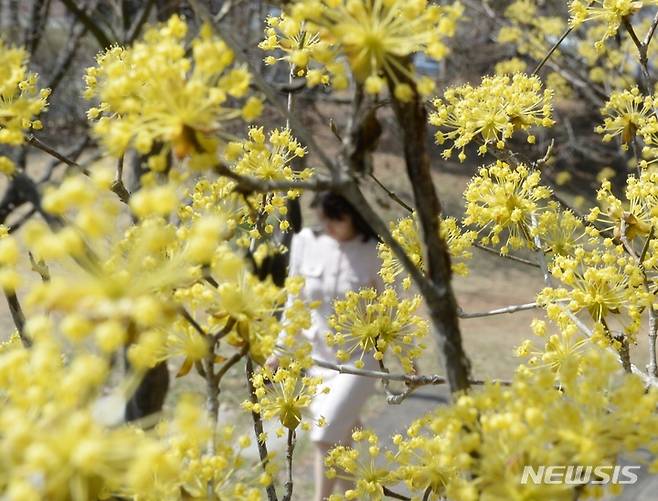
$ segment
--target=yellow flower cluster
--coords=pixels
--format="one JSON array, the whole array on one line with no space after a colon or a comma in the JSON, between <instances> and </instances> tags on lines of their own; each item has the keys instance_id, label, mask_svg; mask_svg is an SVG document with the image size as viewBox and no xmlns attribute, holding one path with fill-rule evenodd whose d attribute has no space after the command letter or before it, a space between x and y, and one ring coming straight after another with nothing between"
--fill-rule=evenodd
<instances>
[{"instance_id":1,"label":"yellow flower cluster","mask_svg":"<svg viewBox=\"0 0 658 501\"><path fill-rule=\"evenodd\" d=\"M530 351L534 345L531 340L526 340L516 349L516 355L520 357L529 357L527 363L529 367L542 369L546 368L553 372L559 385L570 385L577 378L580 367L581 357L586 349L590 346L590 340L582 335L575 324L569 320L565 322L559 313L556 317L557 323L562 325L558 333L547 337L543 348ZM531 325L533 331L537 336L544 337L547 333L546 323L541 320L535 319ZM555 312L551 312L551 317L555 316Z\"/></svg>"},{"instance_id":2,"label":"yellow flower cluster","mask_svg":"<svg viewBox=\"0 0 658 501\"><path fill-rule=\"evenodd\" d=\"M279 57L271 55L263 59L267 65L273 65L280 61L284 61L289 64L293 75L299 77L306 77L308 86L313 87L320 84L330 84L332 74L334 88L343 88L347 85L344 68L342 62L334 60L334 54L329 44L322 40L318 32L308 26L306 22L298 20L285 14L277 16L271 16L267 18L266 38L258 45L262 50L270 52L279 51L284 54Z\"/></svg>"},{"instance_id":3,"label":"yellow flower cluster","mask_svg":"<svg viewBox=\"0 0 658 501\"><path fill-rule=\"evenodd\" d=\"M582 240L586 237L586 232L591 230L585 227L584 223L570 210L561 210L554 202L549 202L547 210L540 213L537 218L537 227L533 234L537 234L545 246L543 250L546 254L555 255L572 256L578 246L582 244Z\"/></svg>"},{"instance_id":4,"label":"yellow flower cluster","mask_svg":"<svg viewBox=\"0 0 658 501\"><path fill-rule=\"evenodd\" d=\"M658 212L658 174L650 171L643 171L639 178L632 175L628 177L625 193L626 203L619 199L612 193L612 183L606 179L597 193L598 206L591 209L587 219L592 222L600 222L604 225L600 230L604 232L610 231L618 242L625 238L631 243L637 238L646 239L650 232Z\"/></svg>"},{"instance_id":5,"label":"yellow flower cluster","mask_svg":"<svg viewBox=\"0 0 658 501\"><path fill-rule=\"evenodd\" d=\"M441 129L434 134L437 144L442 145L447 141L452 141L452 146L443 150L443 158L450 158L455 147L460 151L458 157L461 162L466 158L465 147L474 140L480 143L478 154L486 153L488 146L492 145L499 149L505 148L506 142L517 131L526 131L528 143L534 143L536 137L528 133L529 129L534 126L549 127L555 123L552 119L552 92L549 88L542 91L542 85L538 77L521 74L488 77L484 77L480 85L475 87L468 84L445 91L443 98L436 98L433 103L436 110L429 115L429 123Z\"/></svg>"},{"instance_id":6,"label":"yellow flower cluster","mask_svg":"<svg viewBox=\"0 0 658 501\"><path fill-rule=\"evenodd\" d=\"M627 150L630 143L631 145L637 136L650 140L653 131L657 129L656 118L654 110L655 102L653 96L643 96L636 85L630 90L615 91L611 94L609 99L601 110L604 120L603 124L596 127L596 132L603 135L603 142L608 142L619 135L623 149Z\"/></svg>"},{"instance_id":7,"label":"yellow flower cluster","mask_svg":"<svg viewBox=\"0 0 658 501\"><path fill-rule=\"evenodd\" d=\"M136 429L128 427L107 428L98 420L94 410L100 388L108 376L109 361L93 354L79 354L64 364L62 353L49 332L43 332L29 351L19 347L0 353L0 421L3 431L0 435L0 447L3 451L0 473L0 489L9 499L34 500L69 500L82 501L101 498L121 493L149 493L145 500L172 494L171 487L163 484L176 479L176 465L167 455L164 447ZM26 329L36 332L35 326L28 323ZM144 461L150 463L148 471L143 467Z\"/></svg>"},{"instance_id":8,"label":"yellow flower cluster","mask_svg":"<svg viewBox=\"0 0 658 501\"><path fill-rule=\"evenodd\" d=\"M647 392L639 377L620 374L618 362L612 354L590 345L585 349L573 351L575 376L557 386L555 372L546 364L531 370L521 365L509 387L492 384L458 397L453 405L440 408L418 419L408 427L406 434L393 436L394 450L380 450L377 436L369 432L357 432L358 443L353 447L338 447L329 452L328 465L356 483L354 488L332 499L338 501L346 499L382 500L384 488L399 491L398 483L405 485L413 499L437 499L441 497L470 501L485 499L549 499L557 501L571 500L577 490L583 497L600 496L606 489L600 485L557 484L521 482L524 465L582 465L614 464L621 453L645 446L654 453L658 448L654 431L658 421L655 411L658 395L654 389Z\"/></svg>"},{"instance_id":9,"label":"yellow flower cluster","mask_svg":"<svg viewBox=\"0 0 658 501\"><path fill-rule=\"evenodd\" d=\"M189 167L197 169L213 167L217 161L216 155L221 144L219 138L226 121L238 118L252 120L260 114L262 104L258 98L251 97L238 106L239 101L247 98L251 76L244 67L232 66L234 55L224 42L213 35L210 26L204 25L199 34L192 42L191 53L186 53L185 40L187 26L181 18L174 16L165 25L148 29L142 39L129 48L114 47L98 56L97 65L88 69L85 77L87 98L97 98L100 104L88 110L88 118L95 120L94 132L111 155L118 157L131 148L143 155L152 154L148 164L152 170L161 171L166 168L170 151L178 159L189 158Z\"/></svg>"},{"instance_id":10,"label":"yellow flower cluster","mask_svg":"<svg viewBox=\"0 0 658 501\"><path fill-rule=\"evenodd\" d=\"M472 179L464 193L466 201L466 213L464 224L477 226L480 232L488 230L487 234L480 239L480 243L497 245L501 243L501 234L506 231L507 237L500 249L502 254L508 253L510 248L533 248L531 229L532 223L532 215L540 212L542 202L551 196L550 189L540 184L540 173L521 164L514 168L503 162L497 161L496 163L479 169L478 174Z\"/></svg>"},{"instance_id":11,"label":"yellow flower cluster","mask_svg":"<svg viewBox=\"0 0 658 501\"><path fill-rule=\"evenodd\" d=\"M477 235L475 231L462 231L456 219L451 217L440 218L440 236L446 242L451 259L451 267L453 272L460 275L468 275L468 270L466 263L472 256L470 249ZM402 247L407 255L416 266L425 271L421 238L421 230L415 212L413 215L403 218L390 224L391 234ZM382 243L377 246L382 263L380 274L386 284L393 284L399 275L405 274L402 284L406 290L411 286L411 279L406 273L403 265L388 245Z\"/></svg>"},{"instance_id":12,"label":"yellow flower cluster","mask_svg":"<svg viewBox=\"0 0 658 501\"><path fill-rule=\"evenodd\" d=\"M274 373L266 367L252 377L252 381L257 399L257 404L250 401L243 402L243 407L253 412L260 414L263 419L268 420L276 418L282 426L291 431L296 430L300 425L303 430L310 430L311 423L303 418L303 414L306 412L322 381L319 377L301 375L305 364L293 362L286 367L279 367ZM276 431L280 437L284 432L283 428ZM330 388L324 387L322 391L327 394ZM317 425L323 425L322 420Z\"/></svg>"},{"instance_id":13,"label":"yellow flower cluster","mask_svg":"<svg viewBox=\"0 0 658 501\"><path fill-rule=\"evenodd\" d=\"M642 309L648 305L648 298L643 286L643 274L635 260L626 253L621 245L615 246L608 240L602 249L585 250L582 246L575 249L573 256L556 256L551 265L550 271L553 277L561 281L564 286L556 289L548 288L541 292L538 301L549 302L558 299L569 299L567 306L574 313L583 310L588 311L592 319L603 327L607 336L612 336L607 323L613 316L623 324L623 331L626 336L632 337L640 327ZM598 339L605 343L606 339Z\"/></svg>"},{"instance_id":14,"label":"yellow flower cluster","mask_svg":"<svg viewBox=\"0 0 658 501\"><path fill-rule=\"evenodd\" d=\"M420 317L416 313L421 304L421 296L415 296L409 299L400 299L394 289L388 288L379 294L372 287L348 292L344 298L333 303L334 313L329 319L329 325L335 332L327 334L327 344L331 346L338 345L337 357L340 362L345 362L358 355L358 359L354 363L357 368L364 367L363 357L372 357L377 360L382 361L387 353L392 354L401 364L405 371L413 372L413 360L419 357L426 347L421 341L428 333L428 322Z\"/></svg>"},{"instance_id":15,"label":"yellow flower cluster","mask_svg":"<svg viewBox=\"0 0 658 501\"><path fill-rule=\"evenodd\" d=\"M656 0L572 0L569 6L569 10L571 15L570 22L571 26L576 27L587 21L593 21L601 24L605 29L602 38L596 42L596 48L602 48L604 42L609 38L615 36L624 20L628 18L645 6L657 4Z\"/></svg>"},{"instance_id":16,"label":"yellow flower cluster","mask_svg":"<svg viewBox=\"0 0 658 501\"><path fill-rule=\"evenodd\" d=\"M306 156L306 150L292 135L289 129L275 129L266 136L262 127L249 128L248 139L241 142L233 142L228 145L225 152L225 157L234 172L241 175L253 177L267 181L304 181L312 178L313 170L309 168L297 169L293 162ZM279 229L285 232L288 228L289 223L285 216L287 212L286 200L300 197L300 190L290 189L264 194L256 194L249 197L249 204L253 209L244 221L253 227L251 237L258 237L260 232L255 226L257 214L265 214L268 219L262 230L267 234L271 234L274 230L273 222L277 220Z\"/></svg>"},{"instance_id":17,"label":"yellow flower cluster","mask_svg":"<svg viewBox=\"0 0 658 501\"><path fill-rule=\"evenodd\" d=\"M157 431L160 438L167 443L171 450L171 454L180 466L179 477L182 499L206 499L208 495L208 484L213 483L215 496L234 501L260 501L262 497L262 488L270 484L278 469L278 462L269 460L264 472L261 465L249 459L243 452L251 443L251 439L245 435L238 436L233 425L222 426L214 432L204 411L201 400L184 394L176 408L172 419L159 423ZM206 453L207 442L214 439L214 454ZM269 459L274 459L272 454Z\"/></svg>"},{"instance_id":18,"label":"yellow flower cluster","mask_svg":"<svg viewBox=\"0 0 658 501\"><path fill-rule=\"evenodd\" d=\"M47 108L47 99L50 94L50 89L37 89L37 74L29 72L27 68L28 53L23 49L10 47L0 38L0 65L3 69L0 75L0 144L19 145L24 142L26 131L42 129L42 124L36 117ZM2 172L7 174L7 164L5 163Z\"/></svg>"},{"instance_id":19,"label":"yellow flower cluster","mask_svg":"<svg viewBox=\"0 0 658 501\"><path fill-rule=\"evenodd\" d=\"M329 501L362 500L384 500L384 487L393 483L391 472L386 463L382 463L383 455L379 443L379 439L375 433L370 430L357 429L351 434L354 445L350 447L338 446L331 450L325 458L325 464L327 468L327 475L331 478L341 478L354 483L354 487L342 495L334 494L329 497Z\"/></svg>"},{"instance_id":20,"label":"yellow flower cluster","mask_svg":"<svg viewBox=\"0 0 658 501\"><path fill-rule=\"evenodd\" d=\"M514 44L519 54L529 56L534 59L541 60L550 48L551 44L550 40L560 36L565 28L565 21L560 17L552 15L548 9L542 9L543 5L536 0L515 0L507 6L504 13L507 22L502 25L497 35L497 42L503 44L510 43ZM560 56L559 48L554 56Z\"/></svg>"},{"instance_id":21,"label":"yellow flower cluster","mask_svg":"<svg viewBox=\"0 0 658 501\"><path fill-rule=\"evenodd\" d=\"M356 81L362 84L368 94L378 94L390 85L397 100L407 101L413 97L413 90L409 82L413 82L421 95L429 95L434 89L434 82L426 77L416 77L410 59L414 54L422 53L436 60L443 59L449 51L443 40L454 35L457 20L461 15L463 8L458 2L448 6L438 6L423 0L300 0L292 6L292 16L300 22L306 21L311 28L318 31L322 40L327 42L337 53L346 56ZM341 87L347 80L338 78Z\"/></svg>"},{"instance_id":22,"label":"yellow flower cluster","mask_svg":"<svg viewBox=\"0 0 658 501\"><path fill-rule=\"evenodd\" d=\"M265 473L259 463L248 461L240 452L250 444L248 437L236 437L233 427L224 427L217 432L215 452L207 455L205 446L214 433L198 400L182 397L171 420L159 423L156 433L146 433L134 426L107 422L111 415L121 415L123 399L102 396L102 388L111 376L109 359L89 353L64 354L49 330L30 321L26 327L36 341L29 351L19 346L1 350L0 356L0 421L3 431L0 435L0 446L3 451L0 473L0 489L10 499L36 501L45 499L83 501L116 497L148 500L206 498L209 480L213 480L216 492L229 500L261 500L262 486L269 484L276 471L276 462L270 462Z\"/></svg>"},{"instance_id":23,"label":"yellow flower cluster","mask_svg":"<svg viewBox=\"0 0 658 501\"><path fill-rule=\"evenodd\" d=\"M122 346L128 338L129 327L148 334L147 338L159 338L158 330L170 322L177 308L171 294L177 288L189 286L201 278L200 268L188 249L195 241L185 242L178 239L175 227L159 217L146 218L129 227L121 217L121 205L109 188L112 173L99 168L90 179L79 175L66 178L58 187L46 191L43 200L43 209L62 218L67 224L55 232L41 221L32 220L23 227L22 239L36 259L50 263L61 263L67 272L54 274L46 281L34 285L26 296L26 305L33 309L59 312L62 316L60 327L68 339L79 342L91 336L103 351L112 352ZM152 365L154 354L143 361L133 360L139 368ZM220 243L217 235L214 248Z\"/></svg>"}]
</instances>

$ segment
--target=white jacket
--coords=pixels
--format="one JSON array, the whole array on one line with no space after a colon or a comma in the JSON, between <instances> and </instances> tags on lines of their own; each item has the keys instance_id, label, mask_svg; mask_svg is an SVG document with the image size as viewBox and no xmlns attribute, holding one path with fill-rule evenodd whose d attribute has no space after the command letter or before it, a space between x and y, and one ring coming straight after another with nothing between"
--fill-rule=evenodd
<instances>
[{"instance_id":1,"label":"white jacket","mask_svg":"<svg viewBox=\"0 0 658 501\"><path fill-rule=\"evenodd\" d=\"M320 301L319 307L312 310L312 325L302 333L313 345L312 357L336 364L335 347L327 346L324 335L331 331L327 319L333 312L332 304L335 299L343 297L348 290L357 290L364 287L374 287L379 291L383 290L383 283L378 273L381 263L377 253L377 242L373 239L364 242L360 235L350 241L340 242L325 234L306 228L293 237L290 249L289 276L304 276L305 284L300 297L306 301ZM370 355L363 358L367 369L378 369L378 364ZM352 361L358 358L360 354L355 352Z\"/></svg>"}]
</instances>

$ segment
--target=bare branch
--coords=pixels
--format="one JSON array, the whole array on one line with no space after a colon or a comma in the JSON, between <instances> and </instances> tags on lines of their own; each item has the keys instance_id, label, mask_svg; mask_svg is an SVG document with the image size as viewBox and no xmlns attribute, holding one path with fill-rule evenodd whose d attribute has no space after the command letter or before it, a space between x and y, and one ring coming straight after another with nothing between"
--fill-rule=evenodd
<instances>
[{"instance_id":1,"label":"bare branch","mask_svg":"<svg viewBox=\"0 0 658 501\"><path fill-rule=\"evenodd\" d=\"M50 274L49 269L46 263L41 259L37 261L32 253L33 252L28 252L29 259L31 264L32 270L39 274L41 278L44 283L50 281Z\"/></svg>"},{"instance_id":2,"label":"bare branch","mask_svg":"<svg viewBox=\"0 0 658 501\"><path fill-rule=\"evenodd\" d=\"M67 165L78 168L84 173L88 176L88 171L76 162L68 158L43 142L32 134L26 135L26 137L29 144L47 153Z\"/></svg>"},{"instance_id":3,"label":"bare branch","mask_svg":"<svg viewBox=\"0 0 658 501\"><path fill-rule=\"evenodd\" d=\"M72 148L63 153L62 156L74 163L91 142L89 136L85 134ZM55 157L48 166L45 173L37 182L38 185L45 183L51 179L56 167L63 163L62 161Z\"/></svg>"},{"instance_id":4,"label":"bare branch","mask_svg":"<svg viewBox=\"0 0 658 501\"><path fill-rule=\"evenodd\" d=\"M139 36L141 29L147 20L153 6L154 6L155 0L147 0L138 17L137 16L128 30L125 39L125 43L130 44Z\"/></svg>"},{"instance_id":5,"label":"bare branch","mask_svg":"<svg viewBox=\"0 0 658 501\"><path fill-rule=\"evenodd\" d=\"M419 387L430 385L440 385L449 383L448 378L441 375L392 374L388 372L363 369L359 369L348 365L336 364L313 358L313 361L315 365L344 374L349 374L373 378L380 379L384 382L395 381L403 382L407 387L406 391L399 393L394 393L388 389L387 394L387 403L395 405L399 404L404 400ZM511 381L499 380L492 380L488 381L475 379L469 379L469 385L484 385L489 383L505 385L510 385Z\"/></svg>"},{"instance_id":6,"label":"bare branch","mask_svg":"<svg viewBox=\"0 0 658 501\"><path fill-rule=\"evenodd\" d=\"M296 439L296 435L293 429L288 429L287 449L286 453L287 463L287 468L288 476L287 480L285 484L285 493L282 501L290 501L292 496L293 490L293 455Z\"/></svg>"},{"instance_id":7,"label":"bare branch","mask_svg":"<svg viewBox=\"0 0 658 501\"><path fill-rule=\"evenodd\" d=\"M313 179L308 181L278 181L262 179L251 176L247 176L236 173L224 164L218 164L214 166L214 170L219 174L234 180L238 183L240 190L247 193L266 193L279 191L298 190L302 190L319 191L334 188L335 184L328 178L317 176Z\"/></svg>"},{"instance_id":8,"label":"bare branch","mask_svg":"<svg viewBox=\"0 0 658 501\"><path fill-rule=\"evenodd\" d=\"M569 27L561 36L551 48L541 61L537 65L532 71L532 75L536 75L550 58L555 51L572 31L573 31L573 27Z\"/></svg>"},{"instance_id":9,"label":"bare branch","mask_svg":"<svg viewBox=\"0 0 658 501\"><path fill-rule=\"evenodd\" d=\"M4 294L9 308L12 319L16 327L19 336L24 347L28 348L32 346L32 341L26 335L24 331L25 323L25 317L21 306L15 291L10 291L3 289Z\"/></svg>"},{"instance_id":10,"label":"bare branch","mask_svg":"<svg viewBox=\"0 0 658 501\"><path fill-rule=\"evenodd\" d=\"M65 6L89 31L97 41L102 49L106 49L110 47L113 42L98 24L82 9L76 4L75 0L61 0Z\"/></svg>"},{"instance_id":11,"label":"bare branch","mask_svg":"<svg viewBox=\"0 0 658 501\"><path fill-rule=\"evenodd\" d=\"M269 461L269 456L265 439L264 438L264 432L262 420L260 414L253 411L251 413L254 426L254 431L261 464L264 471L267 471L267 465ZM252 404L257 404L258 400L255 393L255 388L252 381L253 373L253 363L250 357L246 358L246 375L249 392L249 397ZM266 486L268 501L278 501L276 490L272 482Z\"/></svg>"},{"instance_id":12,"label":"bare branch","mask_svg":"<svg viewBox=\"0 0 658 501\"><path fill-rule=\"evenodd\" d=\"M383 486L383 494L388 497L389 497L403 501L411 501L411 498L403 495L391 490L385 486Z\"/></svg>"},{"instance_id":13,"label":"bare branch","mask_svg":"<svg viewBox=\"0 0 658 501\"><path fill-rule=\"evenodd\" d=\"M114 192L123 203L128 204L130 200L130 194L127 189L123 182L123 176L124 156L122 155L117 162L117 171L115 179L111 185L110 189Z\"/></svg>"},{"instance_id":14,"label":"bare branch","mask_svg":"<svg viewBox=\"0 0 658 501\"><path fill-rule=\"evenodd\" d=\"M195 331L205 338L209 338L208 334L205 331L200 325L182 305L180 309L181 314L186 321L193 327Z\"/></svg>"},{"instance_id":15,"label":"bare branch","mask_svg":"<svg viewBox=\"0 0 658 501\"><path fill-rule=\"evenodd\" d=\"M540 267L538 263L522 258L508 254L502 254L497 250L483 245L478 243L473 243L474 247L487 252L495 255L501 258L507 259L534 267Z\"/></svg>"},{"instance_id":16,"label":"bare branch","mask_svg":"<svg viewBox=\"0 0 658 501\"><path fill-rule=\"evenodd\" d=\"M50 88L53 92L58 87L73 61L79 47L82 38L87 32L87 27L76 18L72 22L68 38L64 48L58 56L54 69L49 77L46 87Z\"/></svg>"},{"instance_id":17,"label":"bare branch","mask_svg":"<svg viewBox=\"0 0 658 501\"><path fill-rule=\"evenodd\" d=\"M375 173L370 172L369 174L370 178L374 180L379 187L385 191L390 198L403 208L410 213L413 213L413 208L407 204L394 192L386 187L374 174Z\"/></svg>"},{"instance_id":18,"label":"bare branch","mask_svg":"<svg viewBox=\"0 0 658 501\"><path fill-rule=\"evenodd\" d=\"M394 98L392 102L397 121L402 131L402 138L407 176L412 186L416 210L420 224L424 246L423 252L430 284L426 291L420 290L427 303L431 319L436 331L452 392L468 390L470 375L470 362L463 348L457 312L457 305L451 281L452 277L450 258L446 242L440 235L440 216L442 212L441 204L432 179L426 141L428 123L424 104L415 86L415 82L406 75L399 72L396 76L398 80L407 84L414 90L412 99L406 103ZM389 93L393 96L397 82L388 78ZM409 65L409 60L403 63Z\"/></svg>"},{"instance_id":19,"label":"bare branch","mask_svg":"<svg viewBox=\"0 0 658 501\"><path fill-rule=\"evenodd\" d=\"M644 47L648 49L649 45L654 34L657 26L658 26L658 11L655 15L650 27L649 28L646 34L642 43Z\"/></svg>"},{"instance_id":20,"label":"bare branch","mask_svg":"<svg viewBox=\"0 0 658 501\"><path fill-rule=\"evenodd\" d=\"M42 37L44 28L46 23L45 22L48 16L48 12L50 8L51 0L33 0L31 6L28 24L25 33L24 45L31 54L35 53Z\"/></svg>"},{"instance_id":21,"label":"bare branch","mask_svg":"<svg viewBox=\"0 0 658 501\"><path fill-rule=\"evenodd\" d=\"M535 302L530 303L512 305L483 312L467 313L462 311L460 307L458 310L458 317L466 319L473 318L477 318L513 313L520 311L536 309L543 306Z\"/></svg>"},{"instance_id":22,"label":"bare branch","mask_svg":"<svg viewBox=\"0 0 658 501\"><path fill-rule=\"evenodd\" d=\"M640 41L628 17L624 17L622 21L624 27L630 36L638 51L640 66L643 79L643 84L646 95L651 94L653 89L652 83L652 79L649 73L648 66L647 45Z\"/></svg>"}]
</instances>

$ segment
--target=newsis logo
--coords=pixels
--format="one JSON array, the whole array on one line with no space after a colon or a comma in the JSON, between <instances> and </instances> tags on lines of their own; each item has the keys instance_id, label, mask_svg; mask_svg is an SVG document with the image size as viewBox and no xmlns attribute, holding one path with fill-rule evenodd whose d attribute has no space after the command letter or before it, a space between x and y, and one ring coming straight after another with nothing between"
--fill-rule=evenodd
<instances>
[{"instance_id":1,"label":"newsis logo","mask_svg":"<svg viewBox=\"0 0 658 501\"><path fill-rule=\"evenodd\" d=\"M521 477L521 484L565 484L570 485L589 484L635 484L638 480L638 475L633 472L641 469L640 465L602 465L594 466L572 465L541 465L536 467L525 465Z\"/></svg>"}]
</instances>

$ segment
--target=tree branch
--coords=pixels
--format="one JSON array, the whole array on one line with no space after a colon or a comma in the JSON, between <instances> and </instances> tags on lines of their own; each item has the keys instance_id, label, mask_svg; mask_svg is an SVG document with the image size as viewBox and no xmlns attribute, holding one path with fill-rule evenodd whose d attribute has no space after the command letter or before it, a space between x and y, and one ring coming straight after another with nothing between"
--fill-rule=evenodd
<instances>
[{"instance_id":1,"label":"tree branch","mask_svg":"<svg viewBox=\"0 0 658 501\"><path fill-rule=\"evenodd\" d=\"M467 313L461 310L461 308L458 309L458 316L465 319L474 318L478 318L498 315L502 314L513 313L520 311L529 310L534 309L541 308L541 305L535 302L513 305L512 305L483 312Z\"/></svg>"},{"instance_id":2,"label":"tree branch","mask_svg":"<svg viewBox=\"0 0 658 501\"><path fill-rule=\"evenodd\" d=\"M293 490L293 454L295 446L296 439L296 435L293 429L288 429L287 449L286 453L287 463L287 468L288 476L287 480L285 484L285 493L282 501L290 501L292 496Z\"/></svg>"},{"instance_id":3,"label":"tree branch","mask_svg":"<svg viewBox=\"0 0 658 501\"><path fill-rule=\"evenodd\" d=\"M223 164L215 164L214 169L218 174L229 178L237 182L241 191L249 193L264 193L293 190L300 190L319 191L331 189L336 185L328 178L318 176L311 180L307 181L281 181L261 179L256 177L242 175L235 172Z\"/></svg>"},{"instance_id":4,"label":"tree branch","mask_svg":"<svg viewBox=\"0 0 658 501\"><path fill-rule=\"evenodd\" d=\"M507 259L524 264L530 266L539 268L540 266L538 263L522 258L508 254L502 254L497 250L478 243L473 243L474 247L487 252L495 255L501 258Z\"/></svg>"},{"instance_id":5,"label":"tree branch","mask_svg":"<svg viewBox=\"0 0 658 501\"><path fill-rule=\"evenodd\" d=\"M32 345L32 340L27 337L24 331L25 323L25 317L21 306L15 291L11 291L3 290L10 312L13 321L16 327L19 336L24 347L29 349Z\"/></svg>"},{"instance_id":6,"label":"tree branch","mask_svg":"<svg viewBox=\"0 0 658 501\"><path fill-rule=\"evenodd\" d=\"M87 28L97 41L102 49L106 49L110 47L113 42L103 30L83 9L79 8L74 0L61 0L67 9Z\"/></svg>"},{"instance_id":7,"label":"tree branch","mask_svg":"<svg viewBox=\"0 0 658 501\"><path fill-rule=\"evenodd\" d=\"M266 443L262 421L260 414L253 411L251 413L253 422L255 435L261 464L264 471L267 472L267 465L269 461L269 456ZM257 404L258 400L255 393L255 388L252 381L253 371L253 364L251 358L247 356L246 363L246 375L249 392L249 397L252 404ZM266 488L268 501L278 501L276 490L273 483L269 483Z\"/></svg>"},{"instance_id":8,"label":"tree branch","mask_svg":"<svg viewBox=\"0 0 658 501\"><path fill-rule=\"evenodd\" d=\"M394 98L392 104L399 125L402 130L402 136L407 174L413 190L415 205L422 232L427 273L431 283L431 294L423 294L427 303L431 318L438 335L439 342L452 392L467 390L469 385L470 362L463 348L457 313L457 305L451 283L451 267L450 258L446 243L440 236L440 220L439 216L442 212L441 204L433 183L428 155L426 149L427 124L426 109L413 81L406 74L398 73L398 80L407 84L414 90L411 101L403 102ZM388 84L390 93L393 97L397 82L389 78ZM407 60L403 64L410 64Z\"/></svg>"}]
</instances>

